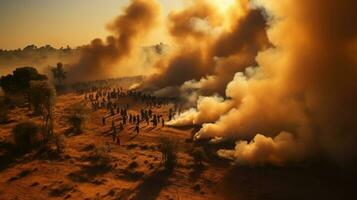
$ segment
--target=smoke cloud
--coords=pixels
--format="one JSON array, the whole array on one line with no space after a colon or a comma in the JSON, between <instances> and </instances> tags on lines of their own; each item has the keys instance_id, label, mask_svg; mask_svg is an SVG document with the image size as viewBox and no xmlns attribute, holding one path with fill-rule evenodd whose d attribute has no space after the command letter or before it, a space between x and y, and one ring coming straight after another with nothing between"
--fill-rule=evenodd
<instances>
[{"instance_id":1,"label":"smoke cloud","mask_svg":"<svg viewBox=\"0 0 357 200\"><path fill-rule=\"evenodd\" d=\"M340 161L349 161L357 159L357 152L354 146L357 136L355 129L355 121L357 117L357 85L355 81L357 77L357 60L355 56L357 52L357 28L352 21L357 18L355 10L357 3L352 0L337 2L332 0L320 1L303 0L299 1L278 1L256 0L254 5L265 10L269 21L268 38L273 47L260 52L256 58L257 67L246 68L243 72L236 73L235 78L228 85L225 91L228 101L217 101L211 108L227 103L233 105L228 111L223 109L215 122L211 122L212 118L208 118L200 121L198 116L212 111L197 109L189 115L183 115L176 120L176 124L191 124L198 123L202 124L202 129L195 135L196 139L221 137L229 139L244 140L238 141L234 150L219 150L218 155L235 160L240 163L255 165L269 163L280 165L313 157L320 157ZM222 43L225 51L230 52L231 45Z\"/></svg>"},{"instance_id":2,"label":"smoke cloud","mask_svg":"<svg viewBox=\"0 0 357 200\"><path fill-rule=\"evenodd\" d=\"M288 161L296 161L300 160L305 152L304 151L303 145L296 142L292 133L283 132L274 138L275 139L259 134L257 134L251 142L241 141L237 142L234 150L220 150L217 152L219 156L227 158L234 160L240 164L257 165L263 165L268 162L277 165L282 166Z\"/></svg>"},{"instance_id":3,"label":"smoke cloud","mask_svg":"<svg viewBox=\"0 0 357 200\"><path fill-rule=\"evenodd\" d=\"M229 81L233 78L235 72L242 71L248 66L256 64L255 59L258 51L268 48L269 44L265 30L267 26L263 15L261 11L250 6L248 1L237 1L230 13L220 13L210 1L199 0L185 9L171 13L170 17L169 28L170 32L176 43L177 48L172 55L159 61L156 66L159 71L148 79L148 84L158 88L173 87L180 87L184 84L186 88L191 84L193 88L196 88L198 93L202 95L211 95L217 93L224 95L225 87Z\"/></svg>"},{"instance_id":4,"label":"smoke cloud","mask_svg":"<svg viewBox=\"0 0 357 200\"><path fill-rule=\"evenodd\" d=\"M95 39L88 45L83 48L82 55L78 62L69 67L70 72L68 73L72 81L81 80L97 80L113 76L113 74L117 69L113 68L113 64L117 64L127 58L133 51L138 42L138 39L145 35L150 29L152 29L157 22L160 15L160 8L158 4L155 0L132 0L131 4L125 9L123 14L117 17L114 22L108 25L108 29L114 34L107 37L105 41L99 39Z\"/></svg>"}]
</instances>

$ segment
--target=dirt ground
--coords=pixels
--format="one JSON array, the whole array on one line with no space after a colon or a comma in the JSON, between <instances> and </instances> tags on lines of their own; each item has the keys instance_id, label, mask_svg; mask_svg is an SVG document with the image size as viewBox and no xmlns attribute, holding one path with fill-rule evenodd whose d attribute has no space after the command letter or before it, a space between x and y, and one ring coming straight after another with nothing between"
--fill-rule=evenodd
<instances>
[{"instance_id":1,"label":"dirt ground","mask_svg":"<svg viewBox=\"0 0 357 200\"><path fill-rule=\"evenodd\" d=\"M103 110L92 112L82 134L74 135L69 133L70 127L65 118L65 109L69 106L84 99L83 96L72 93L58 96L54 114L55 122L55 132L64 136L63 144L64 148L60 156L54 157L39 156L36 151L20 156L8 154L8 148L12 142L11 130L18 123L29 119L40 122L40 118L32 116L27 108L16 108L10 112L10 124L0 124L0 200L21 199L27 200L56 199L170 199L178 200L248 199L350 199L354 193L355 177L353 170L346 169L342 166L308 165L302 165L291 167L254 167L234 166L222 160L206 158L203 163L203 167L195 167L190 151L195 145L191 139L194 127L174 128L160 126L156 128L149 126L141 125L139 134L133 133L133 125L127 126L124 131L120 133L121 141L120 145L113 142L110 134L111 118L107 120L106 126L102 126L102 116L108 114ZM163 137L168 137L178 142L178 161L173 171L169 173L162 170L161 154L158 150L159 140ZM110 168L91 168L86 157L96 149L106 149L110 157ZM156 113L167 114L169 106L155 109ZM134 105L129 112L138 112L142 105Z\"/></svg>"}]
</instances>

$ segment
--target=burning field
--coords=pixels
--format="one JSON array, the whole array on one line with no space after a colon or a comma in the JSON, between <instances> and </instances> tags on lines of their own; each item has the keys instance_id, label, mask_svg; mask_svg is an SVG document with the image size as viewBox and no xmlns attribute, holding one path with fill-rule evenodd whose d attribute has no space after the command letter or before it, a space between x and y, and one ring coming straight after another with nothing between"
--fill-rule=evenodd
<instances>
[{"instance_id":1,"label":"burning field","mask_svg":"<svg viewBox=\"0 0 357 200\"><path fill-rule=\"evenodd\" d=\"M94 39L88 44L73 50L51 50L61 55L56 57L57 66L46 69L39 66L14 68L11 74L7 68L0 81L0 199L294 199L353 199L356 176L357 150L355 146L357 135L354 130L357 118L357 27L353 23L357 16L357 3L352 0L338 2L331 0L284 0L280 1L258 0L203 0L187 1L180 7L167 11L160 0L131 0L115 19L107 25L109 35L104 39ZM0 51L0 61L12 55L30 55L28 48L22 52ZM155 45L143 45L156 40L159 36L166 42ZM40 50L32 46L31 55L35 56ZM46 59L35 62L44 64L50 61ZM3 63L20 63L17 57L16 62L9 60ZM27 63L24 56L21 63Z\"/></svg>"}]
</instances>

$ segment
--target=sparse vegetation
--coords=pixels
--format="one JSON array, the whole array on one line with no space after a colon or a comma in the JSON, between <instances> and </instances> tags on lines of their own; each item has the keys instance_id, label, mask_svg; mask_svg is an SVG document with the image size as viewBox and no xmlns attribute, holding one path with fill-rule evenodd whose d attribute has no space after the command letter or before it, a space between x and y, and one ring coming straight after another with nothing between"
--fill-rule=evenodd
<instances>
[{"instance_id":1,"label":"sparse vegetation","mask_svg":"<svg viewBox=\"0 0 357 200\"><path fill-rule=\"evenodd\" d=\"M13 74L10 74L6 76L2 76L0 79L0 85L4 91L6 95L14 94L18 94L19 93L23 95L27 102L29 106L30 109L31 107L30 94L31 94L29 89L30 87L30 82L36 80L40 81L47 80L47 76L38 73L38 72L35 68L31 67L24 67L20 68L16 68L13 72Z\"/></svg>"},{"instance_id":2,"label":"sparse vegetation","mask_svg":"<svg viewBox=\"0 0 357 200\"><path fill-rule=\"evenodd\" d=\"M29 89L31 96L30 94L31 103L34 107L36 113L41 115L43 122L42 132L43 136L43 141L45 145L54 135L53 126L53 109L56 97L56 92L53 86L46 81L31 81L30 84L30 89Z\"/></svg>"},{"instance_id":3,"label":"sparse vegetation","mask_svg":"<svg viewBox=\"0 0 357 200\"><path fill-rule=\"evenodd\" d=\"M31 102L29 102L33 105L35 113L40 114L44 114L49 112L52 108L54 104L56 96L56 92L53 86L46 81L30 81L30 85L29 90Z\"/></svg>"},{"instance_id":4,"label":"sparse vegetation","mask_svg":"<svg viewBox=\"0 0 357 200\"><path fill-rule=\"evenodd\" d=\"M203 149L204 148L196 148L192 150L191 154L194 160L196 166L202 166L202 161L203 161L205 157L205 153Z\"/></svg>"},{"instance_id":5,"label":"sparse vegetation","mask_svg":"<svg viewBox=\"0 0 357 200\"><path fill-rule=\"evenodd\" d=\"M6 100L0 99L0 124L3 124L8 122L9 121L8 114L8 108L6 104L5 105L5 101Z\"/></svg>"},{"instance_id":6,"label":"sparse vegetation","mask_svg":"<svg viewBox=\"0 0 357 200\"><path fill-rule=\"evenodd\" d=\"M29 150L35 146L39 141L38 133L40 129L40 127L36 124L32 122L22 122L15 126L12 132L15 145L18 151L25 152Z\"/></svg>"},{"instance_id":7,"label":"sparse vegetation","mask_svg":"<svg viewBox=\"0 0 357 200\"><path fill-rule=\"evenodd\" d=\"M62 151L64 148L64 137L63 135L55 134L53 136L53 141L56 147L56 149L57 153L63 152Z\"/></svg>"},{"instance_id":8,"label":"sparse vegetation","mask_svg":"<svg viewBox=\"0 0 357 200\"><path fill-rule=\"evenodd\" d=\"M14 176L7 180L9 181L6 182L11 182L22 178L27 176L32 173L32 170L28 169L26 169L22 171L15 176Z\"/></svg>"},{"instance_id":9,"label":"sparse vegetation","mask_svg":"<svg viewBox=\"0 0 357 200\"><path fill-rule=\"evenodd\" d=\"M103 146L104 147L94 148L92 152L88 155L87 160L89 160L92 167L108 168L110 167L111 159L110 153L110 148Z\"/></svg>"},{"instance_id":10,"label":"sparse vegetation","mask_svg":"<svg viewBox=\"0 0 357 200\"><path fill-rule=\"evenodd\" d=\"M86 104L81 102L73 105L68 109L67 110L68 114L66 118L71 125L72 127L72 131L76 134L78 134L82 132L83 130L83 126L88 117L90 110L86 105Z\"/></svg>"},{"instance_id":11,"label":"sparse vegetation","mask_svg":"<svg viewBox=\"0 0 357 200\"><path fill-rule=\"evenodd\" d=\"M50 194L52 196L56 197L60 197L65 195L69 192L73 190L75 188L70 184L59 184L61 185L53 186L54 187L50 189L49 195Z\"/></svg>"},{"instance_id":12,"label":"sparse vegetation","mask_svg":"<svg viewBox=\"0 0 357 200\"><path fill-rule=\"evenodd\" d=\"M175 166L177 162L177 142L169 138L164 137L166 138L160 138L160 143L159 150L162 154L162 161L164 164L166 170L171 171Z\"/></svg>"},{"instance_id":13,"label":"sparse vegetation","mask_svg":"<svg viewBox=\"0 0 357 200\"><path fill-rule=\"evenodd\" d=\"M57 63L56 67L51 69L54 78L55 78L56 81L58 85L62 85L64 80L66 79L66 72L64 70L63 65L60 61L59 63Z\"/></svg>"}]
</instances>

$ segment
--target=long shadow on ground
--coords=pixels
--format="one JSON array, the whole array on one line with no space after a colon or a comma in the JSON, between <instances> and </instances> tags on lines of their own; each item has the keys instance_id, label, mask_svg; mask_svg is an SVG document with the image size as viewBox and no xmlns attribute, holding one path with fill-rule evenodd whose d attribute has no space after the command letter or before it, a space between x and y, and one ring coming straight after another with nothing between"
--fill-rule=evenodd
<instances>
[{"instance_id":1,"label":"long shadow on ground","mask_svg":"<svg viewBox=\"0 0 357 200\"><path fill-rule=\"evenodd\" d=\"M161 170L146 178L141 185L137 188L137 192L133 198L133 200L152 200L156 199L162 189L166 186L170 184L169 180L168 179L171 173L170 171L165 170Z\"/></svg>"},{"instance_id":2,"label":"long shadow on ground","mask_svg":"<svg viewBox=\"0 0 357 200\"><path fill-rule=\"evenodd\" d=\"M357 173L355 169L350 170L337 167L322 165L317 166L291 167L258 167L254 168L246 167L234 167L227 172L223 180L219 185L221 192L227 200L240 199L244 199L248 200L252 199L256 200L283 199L297 200L304 199L323 199L327 200L348 199L354 199L354 187Z\"/></svg>"}]
</instances>

